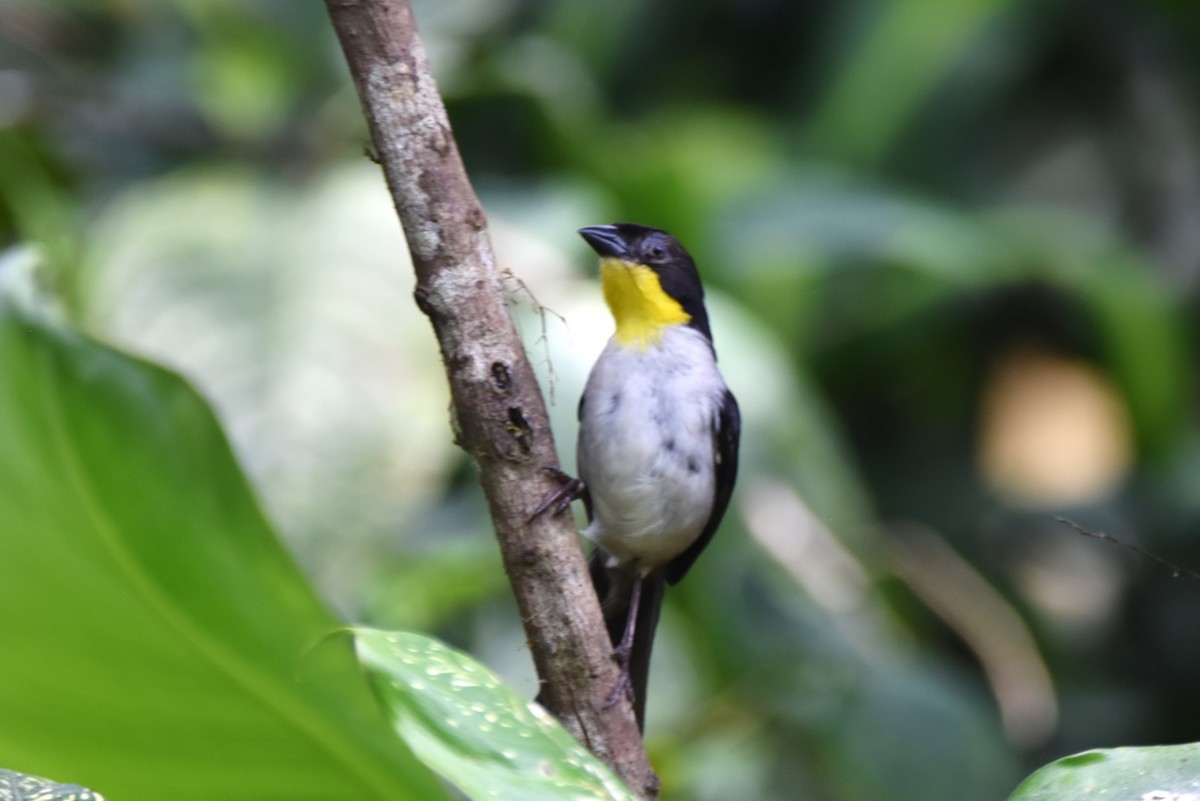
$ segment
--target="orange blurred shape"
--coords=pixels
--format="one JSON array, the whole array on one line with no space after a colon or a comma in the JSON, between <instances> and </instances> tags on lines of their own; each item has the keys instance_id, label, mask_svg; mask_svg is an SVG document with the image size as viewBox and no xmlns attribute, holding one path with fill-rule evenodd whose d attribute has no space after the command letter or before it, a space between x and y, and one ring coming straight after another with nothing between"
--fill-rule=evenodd
<instances>
[{"instance_id":1,"label":"orange blurred shape","mask_svg":"<svg viewBox=\"0 0 1200 801\"><path fill-rule=\"evenodd\" d=\"M1070 358L1025 345L1002 357L993 367L983 386L979 434L979 469L989 485L1012 502L1024 506L1076 505L1098 501L1116 489L1129 469L1133 456L1131 425L1124 402L1111 381L1092 364L1081 359Z\"/></svg>"}]
</instances>

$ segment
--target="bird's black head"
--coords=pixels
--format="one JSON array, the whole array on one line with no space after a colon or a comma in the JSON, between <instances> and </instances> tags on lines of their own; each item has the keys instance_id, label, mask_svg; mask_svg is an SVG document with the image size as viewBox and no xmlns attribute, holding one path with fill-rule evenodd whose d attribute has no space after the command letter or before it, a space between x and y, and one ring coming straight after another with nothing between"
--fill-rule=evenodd
<instances>
[{"instance_id":1,"label":"bird's black head","mask_svg":"<svg viewBox=\"0 0 1200 801\"><path fill-rule=\"evenodd\" d=\"M611 259L636 267L647 268L657 275L662 291L677 302L690 318L686 324L698 330L711 340L711 334L704 302L704 291L693 259L672 235L662 230L634 223L619 222L609 225L592 226L580 229L579 233L600 256L602 260ZM620 319L620 310L614 307L613 311Z\"/></svg>"}]
</instances>

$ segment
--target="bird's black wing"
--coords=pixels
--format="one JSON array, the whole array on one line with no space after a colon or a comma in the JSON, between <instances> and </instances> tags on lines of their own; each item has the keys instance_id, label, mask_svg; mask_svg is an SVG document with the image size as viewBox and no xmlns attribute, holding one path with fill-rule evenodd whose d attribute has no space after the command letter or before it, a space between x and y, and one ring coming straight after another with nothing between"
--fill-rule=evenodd
<instances>
[{"instance_id":1,"label":"bird's black wing","mask_svg":"<svg viewBox=\"0 0 1200 801\"><path fill-rule=\"evenodd\" d=\"M673 586L681 580L713 537L726 511L735 484L737 471L741 423L739 407L733 394L726 388L721 407L714 423L715 492L711 514L703 530L695 542L685 551L665 566L664 573L667 582Z\"/></svg>"},{"instance_id":2,"label":"bird's black wing","mask_svg":"<svg viewBox=\"0 0 1200 801\"><path fill-rule=\"evenodd\" d=\"M577 463L576 469L579 479L584 482L580 497L584 504L586 514L586 518L589 524L593 519L593 514L592 501L587 483L582 474L582 470ZM577 420L582 421L586 396L586 390L580 397L577 409Z\"/></svg>"}]
</instances>

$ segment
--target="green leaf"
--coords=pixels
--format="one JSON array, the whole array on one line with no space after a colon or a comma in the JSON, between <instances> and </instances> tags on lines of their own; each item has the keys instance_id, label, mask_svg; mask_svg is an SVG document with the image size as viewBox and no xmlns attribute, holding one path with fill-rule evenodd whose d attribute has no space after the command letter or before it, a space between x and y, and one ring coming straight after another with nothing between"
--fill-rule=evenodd
<instances>
[{"instance_id":1,"label":"green leaf","mask_svg":"<svg viewBox=\"0 0 1200 801\"><path fill-rule=\"evenodd\" d=\"M1060 759L1041 768L1024 781L1010 797L1009 801L1090 801L1104 799L1129 799L1133 801L1194 801L1200 797L1200 743L1185 745L1094 750Z\"/></svg>"},{"instance_id":2,"label":"green leaf","mask_svg":"<svg viewBox=\"0 0 1200 801\"><path fill-rule=\"evenodd\" d=\"M355 635L359 657L372 675L377 692L390 711L395 729L423 761L474 799L511 799L515 801L607 799L634 801L635 797L605 765L585 750L537 704L526 701L478 661L433 639L416 634L357 629Z\"/></svg>"},{"instance_id":3,"label":"green leaf","mask_svg":"<svg viewBox=\"0 0 1200 801\"><path fill-rule=\"evenodd\" d=\"M0 606L4 651L0 672L0 765L99 787L121 801L292 799L433 799L446 797L437 781L390 732L347 643L321 639L340 625L324 607L276 539L230 452L226 439L208 406L186 382L173 373L121 354L16 305L10 265L0 258L0 328L0 583L6 599Z\"/></svg>"},{"instance_id":4,"label":"green leaf","mask_svg":"<svg viewBox=\"0 0 1200 801\"><path fill-rule=\"evenodd\" d=\"M77 785L57 783L51 780L3 769L0 769L0 801L105 801L104 796Z\"/></svg>"}]
</instances>

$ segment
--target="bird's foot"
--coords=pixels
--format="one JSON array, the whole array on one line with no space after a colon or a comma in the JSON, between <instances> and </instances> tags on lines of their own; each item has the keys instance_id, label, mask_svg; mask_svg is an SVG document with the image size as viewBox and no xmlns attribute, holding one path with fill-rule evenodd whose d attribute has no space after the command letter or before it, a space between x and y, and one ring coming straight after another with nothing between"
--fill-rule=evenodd
<instances>
[{"instance_id":1,"label":"bird's foot","mask_svg":"<svg viewBox=\"0 0 1200 801\"><path fill-rule=\"evenodd\" d=\"M541 504L530 516L527 521L531 522L544 513L552 509L552 516L557 516L563 513L570 505L574 501L582 497L585 491L585 485L582 480L571 476L556 467L542 467L543 471L548 473L561 484L558 489L548 495Z\"/></svg>"},{"instance_id":2,"label":"bird's foot","mask_svg":"<svg viewBox=\"0 0 1200 801\"><path fill-rule=\"evenodd\" d=\"M629 665L632 649L619 646L613 649L612 655L619 668L619 676L616 684L607 699L605 708L613 706L625 695L631 703L635 702L634 693L629 669Z\"/></svg>"}]
</instances>

